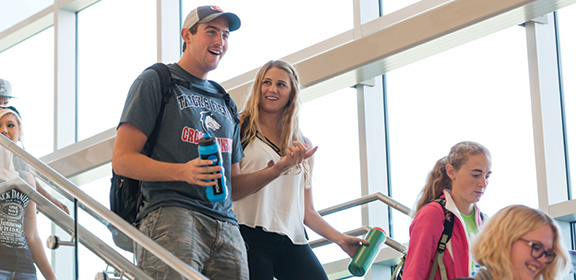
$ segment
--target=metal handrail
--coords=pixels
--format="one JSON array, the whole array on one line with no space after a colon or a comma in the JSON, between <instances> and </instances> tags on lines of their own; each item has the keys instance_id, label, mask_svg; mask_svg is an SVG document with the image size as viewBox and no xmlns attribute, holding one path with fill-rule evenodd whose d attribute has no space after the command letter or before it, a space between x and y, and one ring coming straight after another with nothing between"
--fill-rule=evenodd
<instances>
[{"instance_id":1,"label":"metal handrail","mask_svg":"<svg viewBox=\"0 0 576 280\"><path fill-rule=\"evenodd\" d=\"M412 211L410 208L405 206L399 202L379 192L365 196L346 202L318 211L321 216L332 214L344 210L348 209L375 201L380 201L399 211L409 216ZM386 239L384 243L393 249L403 254L407 253L407 247L386 235ZM366 234L372 227L364 226L344 233L353 236L360 236ZM309 242L309 245L314 248L326 245L331 243L331 241L325 238L324 238Z\"/></svg>"},{"instance_id":2,"label":"metal handrail","mask_svg":"<svg viewBox=\"0 0 576 280\"><path fill-rule=\"evenodd\" d=\"M320 211L319 212L322 216L330 214L344 210L378 200L403 213L409 216L412 210L409 207L405 206L399 202L379 192L373 194L361 197L350 201L330 207Z\"/></svg>"},{"instance_id":3,"label":"metal handrail","mask_svg":"<svg viewBox=\"0 0 576 280\"><path fill-rule=\"evenodd\" d=\"M365 226L359 228L344 232L343 233L347 235L354 236L360 236L366 234L371 228L367 226ZM321 238L313 241L310 241L308 244L313 248L315 248L327 245L333 242L325 238Z\"/></svg>"},{"instance_id":4,"label":"metal handrail","mask_svg":"<svg viewBox=\"0 0 576 280\"><path fill-rule=\"evenodd\" d=\"M91 209L105 220L124 233L133 240L158 257L183 276L189 279L198 280L209 280L201 274L145 235L121 218L106 208L82 191L66 178L61 175L45 164L28 153L3 135L0 138L0 144L23 160L33 168L41 172L49 180L57 184L63 189L79 201Z\"/></svg>"},{"instance_id":5,"label":"metal handrail","mask_svg":"<svg viewBox=\"0 0 576 280\"><path fill-rule=\"evenodd\" d=\"M154 280L128 260L82 226L78 226L78 241L91 251L116 269L126 271L126 276L130 279ZM16 178L0 183L0 194L12 189L16 189L28 196L33 201L37 204L37 209L70 235L74 234L74 220L53 204L27 183L20 178Z\"/></svg>"},{"instance_id":6,"label":"metal handrail","mask_svg":"<svg viewBox=\"0 0 576 280\"><path fill-rule=\"evenodd\" d=\"M384 243L393 249L403 254L407 253L407 247L404 245L393 239L388 236L386 236ZM343 233L352 236L360 236L365 234L373 228L368 226L363 227L359 228L349 231ZM324 238L313 241L309 242L309 245L313 248L319 247L333 243L329 240Z\"/></svg>"}]
</instances>

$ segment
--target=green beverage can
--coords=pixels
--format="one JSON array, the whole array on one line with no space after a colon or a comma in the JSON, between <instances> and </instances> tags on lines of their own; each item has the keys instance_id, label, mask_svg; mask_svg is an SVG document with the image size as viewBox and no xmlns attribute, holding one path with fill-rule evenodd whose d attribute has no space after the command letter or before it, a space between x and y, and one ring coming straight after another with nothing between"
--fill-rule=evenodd
<instances>
[{"instance_id":1,"label":"green beverage can","mask_svg":"<svg viewBox=\"0 0 576 280\"><path fill-rule=\"evenodd\" d=\"M382 245L386 239L385 231L381 228L377 227L373 227L367 234L365 239L368 241L369 245L362 244L352 259L348 267L350 273L355 276L363 276L368 271L379 252Z\"/></svg>"}]
</instances>

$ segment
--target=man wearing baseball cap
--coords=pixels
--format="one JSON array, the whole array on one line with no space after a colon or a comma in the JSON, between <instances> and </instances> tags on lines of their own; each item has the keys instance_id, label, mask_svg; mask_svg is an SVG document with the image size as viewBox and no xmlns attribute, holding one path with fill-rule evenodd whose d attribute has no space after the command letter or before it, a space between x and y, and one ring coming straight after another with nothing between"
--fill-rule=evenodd
<instances>
[{"instance_id":1,"label":"man wearing baseball cap","mask_svg":"<svg viewBox=\"0 0 576 280\"><path fill-rule=\"evenodd\" d=\"M9 81L0 78L0 106L8 106L10 99L13 98L11 90L11 85Z\"/></svg>"},{"instance_id":2,"label":"man wearing baseball cap","mask_svg":"<svg viewBox=\"0 0 576 280\"><path fill-rule=\"evenodd\" d=\"M146 156L142 151L153 129L162 99L158 75L152 70L144 71L134 82L130 89L118 127L112 162L114 173L139 180L145 203L139 210L137 220L141 231L198 271L210 279L249 279L246 249L238 227L236 216L232 209L232 198L256 191L304 159L305 149L294 149L284 158L255 173L240 174L239 162L244 156L240 141L240 130L236 105L217 83L207 80L208 73L216 68L227 50L230 32L237 30L241 23L237 15L225 12L217 6L202 6L191 11L186 18L180 33L184 43L181 58L176 64L168 64L174 81L178 81L177 85L172 86L172 95L166 104L156 143L151 156ZM181 279L179 274L140 246L136 246L134 253L140 267L154 279ZM211 166L212 160L200 160L198 152L198 141L207 133L216 138L222 155L222 166ZM220 176L221 170L229 194L223 201L213 202L208 199L206 187L213 187Z\"/></svg>"}]
</instances>

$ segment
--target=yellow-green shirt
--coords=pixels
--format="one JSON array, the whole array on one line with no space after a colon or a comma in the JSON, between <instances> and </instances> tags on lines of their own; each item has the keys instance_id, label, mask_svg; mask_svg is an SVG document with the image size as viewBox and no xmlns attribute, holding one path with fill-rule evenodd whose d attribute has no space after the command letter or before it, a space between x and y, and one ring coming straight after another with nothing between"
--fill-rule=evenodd
<instances>
[{"instance_id":1,"label":"yellow-green shirt","mask_svg":"<svg viewBox=\"0 0 576 280\"><path fill-rule=\"evenodd\" d=\"M465 215L461 212L460 214L464 221L469 240L472 240L474 236L478 233L478 228L476 223L475 220L476 215L475 214L476 209L474 207L473 210L471 214L469 215ZM472 273L471 277L472 276L476 273L477 273L480 268L480 267L472 257L472 265L471 269ZM470 248L470 243L469 246Z\"/></svg>"}]
</instances>

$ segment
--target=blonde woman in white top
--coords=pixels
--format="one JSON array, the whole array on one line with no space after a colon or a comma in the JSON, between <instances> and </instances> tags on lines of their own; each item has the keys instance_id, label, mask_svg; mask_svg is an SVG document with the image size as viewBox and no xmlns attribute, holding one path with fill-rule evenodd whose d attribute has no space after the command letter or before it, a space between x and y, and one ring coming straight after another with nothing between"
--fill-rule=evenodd
<instances>
[{"instance_id":1,"label":"blonde woman in white top","mask_svg":"<svg viewBox=\"0 0 576 280\"><path fill-rule=\"evenodd\" d=\"M304 225L337 244L351 257L355 254L361 243L368 244L365 240L340 233L327 223L315 210L312 197L311 180L313 157L308 158L300 164L288 170L281 176L259 189L243 190L233 189L234 207L240 226L241 232L247 245L250 279L270 280L274 278L279 279L328 279L321 265L308 244ZM297 147L304 146L307 150L313 145L301 133L298 120L300 104L299 96L300 84L298 75L294 67L285 61L275 60L266 63L259 71L256 77L251 95L247 100L244 110L240 115L242 123L242 140L245 156L239 164L243 174L260 170L267 166L272 166ZM315 152L316 147L309 150L307 154Z\"/></svg>"}]
</instances>

